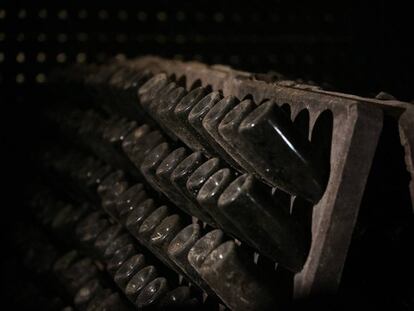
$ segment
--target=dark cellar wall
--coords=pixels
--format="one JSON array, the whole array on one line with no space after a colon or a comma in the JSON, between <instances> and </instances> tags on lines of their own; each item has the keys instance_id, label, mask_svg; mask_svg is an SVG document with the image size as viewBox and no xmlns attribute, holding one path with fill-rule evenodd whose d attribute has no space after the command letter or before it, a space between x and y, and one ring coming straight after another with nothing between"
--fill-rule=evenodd
<instances>
[{"instance_id":1,"label":"dark cellar wall","mask_svg":"<svg viewBox=\"0 0 414 311\"><path fill-rule=\"evenodd\" d=\"M31 160L37 149L48 141L53 140L54 136L43 123L39 112L49 103L45 85L49 71L53 68L79 62L102 62L120 53L128 57L150 54L185 60L198 60L209 64L222 63L243 70L257 72L277 71L289 78L310 80L331 89L359 95L374 96L380 91L385 91L402 100L410 101L414 100L413 91L414 54L412 12L409 1L304 1L300 4L295 1L176 1L24 1L2 0L0 4L0 80L2 177L3 182L2 236L8 244L12 239L10 233L19 219L27 216L23 208L25 195L36 182L37 174ZM406 188L400 185L379 196L375 196L384 186L379 182L402 176L407 179L401 151L395 161L397 167L391 167L382 175L371 174L369 181L357 234L373 227L366 235L356 236L344 278L344 289L353 293L357 273L366 273L359 289L364 290L364 285L385 283L382 294L388 293L393 282L408 282L400 269L395 277L389 264L398 265L398 261L391 254L372 266L368 259L361 264L359 258L367 258L373 261L382 248L382 235L378 236L382 223L386 220L389 206L403 206L408 201ZM388 122L373 167L384 167L388 164L387 149L399 147L396 124ZM397 210L393 218L397 224L384 234L385 243L391 243L401 222L411 213ZM403 241L385 250L406 256ZM390 298L403 301L408 294L401 298L397 286ZM375 273L386 265L383 278ZM373 287L368 297L375 297L377 287ZM401 199L396 203L392 201L393 196ZM379 216L375 206L381 206ZM371 250L365 247L370 242ZM410 226L404 223L404 230Z\"/></svg>"},{"instance_id":2,"label":"dark cellar wall","mask_svg":"<svg viewBox=\"0 0 414 311\"><path fill-rule=\"evenodd\" d=\"M412 85L411 73L413 68L410 19L408 5L401 1L383 1L304 1L300 4L289 1L261 1L255 2L233 1L198 1L196 6L193 1L91 1L86 2L26 1L2 1L1 35L0 39L2 78L2 87L15 87L17 74L24 74L25 81L17 84L31 85L39 74L46 74L51 67L77 61L101 61L118 53L123 53L129 57L146 54L151 54L186 59L195 59L210 63L224 63L239 69L258 72L277 71L291 77L331 84L338 89L352 93L374 94L382 89L404 100L412 100L410 89ZM25 60L16 60L18 53L24 53Z\"/></svg>"}]
</instances>

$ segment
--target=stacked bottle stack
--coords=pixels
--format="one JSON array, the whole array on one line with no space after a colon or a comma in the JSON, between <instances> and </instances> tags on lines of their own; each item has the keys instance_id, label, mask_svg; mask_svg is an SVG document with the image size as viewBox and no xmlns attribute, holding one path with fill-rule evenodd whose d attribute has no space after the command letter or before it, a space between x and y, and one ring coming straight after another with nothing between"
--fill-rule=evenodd
<instances>
[{"instance_id":1,"label":"stacked bottle stack","mask_svg":"<svg viewBox=\"0 0 414 311\"><path fill-rule=\"evenodd\" d=\"M272 309L276 306L289 303L293 275L302 269L310 247L312 206L322 198L329 175L329 165L298 125L292 122L283 107L270 99L258 104L248 98L224 97L220 90L212 90L209 86L186 89L183 80L162 73L155 74L134 66L134 61L123 61L101 66L81 66L56 74L53 86L57 104L47 112L47 117L60 131L64 147L56 146L43 155L44 169L56 192L64 193L77 204L97 210L86 214L78 222L74 231L82 249L101 262L124 294L138 308L160 308L177 303L182 307L224 306L236 310ZM157 272L160 266L164 274Z\"/></svg>"},{"instance_id":2,"label":"stacked bottle stack","mask_svg":"<svg viewBox=\"0 0 414 311\"><path fill-rule=\"evenodd\" d=\"M165 268L161 262L150 253L142 249L120 224L113 223L103 210L94 210L90 204L79 205L59 200L49 192L38 196L33 202L32 206L37 219L42 226L53 233L53 236L58 238L60 247L69 251L65 253L54 262L52 270L58 281L72 301L75 310L133 310L135 306L141 309L190 309L194 308L203 309L208 307L209 301L202 303L202 293L179 282L176 274Z\"/></svg>"}]
</instances>

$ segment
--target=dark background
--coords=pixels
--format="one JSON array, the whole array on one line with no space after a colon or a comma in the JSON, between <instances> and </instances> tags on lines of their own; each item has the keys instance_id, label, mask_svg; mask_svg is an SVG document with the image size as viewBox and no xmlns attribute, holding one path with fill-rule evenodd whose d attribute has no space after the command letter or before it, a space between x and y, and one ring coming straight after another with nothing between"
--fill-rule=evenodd
<instances>
[{"instance_id":1,"label":"dark background","mask_svg":"<svg viewBox=\"0 0 414 311\"><path fill-rule=\"evenodd\" d=\"M133 57L150 54L179 59L226 64L238 69L256 72L277 71L292 79L300 78L328 86L340 91L373 97L380 91L385 91L402 100L413 101L414 50L413 45L413 16L409 1L304 1L300 3L293 1L51 1L3 1L0 5L0 109L3 194L2 215L2 236L9 244L10 233L17 219L24 217L23 198L37 173L33 168L32 156L39 147L53 137L43 123L39 113L48 101L46 85L49 71L53 68L79 62L102 62L118 54ZM396 132L396 124L390 121L386 124L394 134L384 138L376 157L375 170L371 175L358 226L344 276L345 295L365 297L366 302L382 298L391 306L405 306L414 289L408 285L411 271L403 265L409 258L405 252L408 242L403 238L392 244L403 219L411 218L406 188L408 177L405 171L402 152ZM390 218L394 211L397 224L390 225L383 220ZM385 183L394 180L400 180L390 189ZM399 151L391 156L390 147ZM367 227L374 228L366 235ZM384 233L384 226L390 229Z\"/></svg>"},{"instance_id":2,"label":"dark background","mask_svg":"<svg viewBox=\"0 0 414 311\"><path fill-rule=\"evenodd\" d=\"M365 94L374 94L381 90L389 92L404 100L414 99L411 93L413 68L412 45L413 32L412 11L407 1L304 1L300 4L295 1L70 1L4 1L0 2L0 46L1 86L13 93L32 85L39 74L47 74L50 68L78 61L101 61L118 53L133 57L144 54L153 54L181 59L194 59L209 63L224 63L244 70L261 72L278 71L288 76L329 83L346 92ZM24 82L19 82L22 78L15 79L18 74L24 74ZM15 59L20 53L24 53L25 59Z\"/></svg>"}]
</instances>

